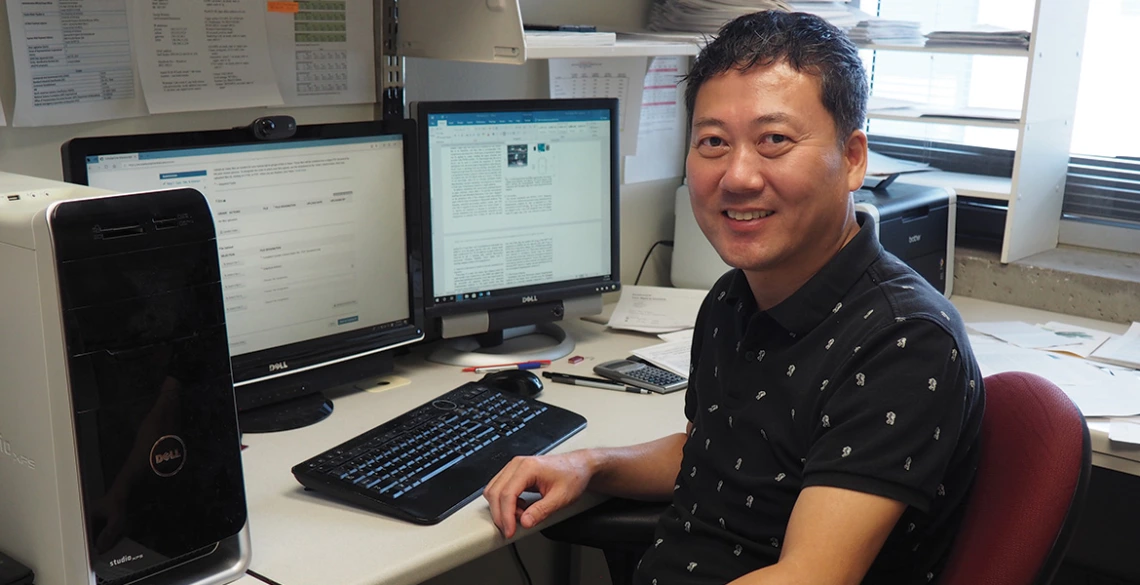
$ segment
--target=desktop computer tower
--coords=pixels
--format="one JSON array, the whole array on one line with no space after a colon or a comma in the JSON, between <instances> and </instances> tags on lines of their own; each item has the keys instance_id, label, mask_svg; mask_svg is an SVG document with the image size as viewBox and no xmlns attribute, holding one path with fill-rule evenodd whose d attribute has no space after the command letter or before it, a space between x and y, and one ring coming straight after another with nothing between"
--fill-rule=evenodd
<instances>
[{"instance_id":1,"label":"desktop computer tower","mask_svg":"<svg viewBox=\"0 0 1140 585\"><path fill-rule=\"evenodd\" d=\"M912 185L896 182L882 190L861 189L853 194L856 211L867 215L875 224L877 236L883 248L905 262L946 297L951 296L953 283L953 256L955 241L956 196L952 189ZM693 215L687 185L682 185L677 191L675 202L675 228L671 275L673 287L708 289L729 269L702 233Z\"/></svg>"},{"instance_id":2,"label":"desktop computer tower","mask_svg":"<svg viewBox=\"0 0 1140 585\"><path fill-rule=\"evenodd\" d=\"M0 384L0 550L36 572L37 582L51 585L180 584L211 585L234 581L244 573L250 552L241 461L214 228L207 203L199 192L188 189L118 195L92 188L0 173Z\"/></svg>"}]
</instances>

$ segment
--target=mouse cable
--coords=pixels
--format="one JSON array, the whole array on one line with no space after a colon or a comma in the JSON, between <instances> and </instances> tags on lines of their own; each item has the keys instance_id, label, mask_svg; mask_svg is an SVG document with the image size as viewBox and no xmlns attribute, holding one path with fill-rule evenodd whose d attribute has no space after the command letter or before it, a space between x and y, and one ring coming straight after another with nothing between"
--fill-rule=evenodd
<instances>
[{"instance_id":1,"label":"mouse cable","mask_svg":"<svg viewBox=\"0 0 1140 585\"><path fill-rule=\"evenodd\" d=\"M638 285L644 269L648 260L658 245L664 245L669 247L673 247L674 243L672 240L659 240L652 245L644 258L635 280L634 285Z\"/></svg>"},{"instance_id":2,"label":"mouse cable","mask_svg":"<svg viewBox=\"0 0 1140 585\"><path fill-rule=\"evenodd\" d=\"M512 542L509 547L518 566L524 578L526 585L533 585L531 577L522 559L517 547L517 542Z\"/></svg>"}]
</instances>

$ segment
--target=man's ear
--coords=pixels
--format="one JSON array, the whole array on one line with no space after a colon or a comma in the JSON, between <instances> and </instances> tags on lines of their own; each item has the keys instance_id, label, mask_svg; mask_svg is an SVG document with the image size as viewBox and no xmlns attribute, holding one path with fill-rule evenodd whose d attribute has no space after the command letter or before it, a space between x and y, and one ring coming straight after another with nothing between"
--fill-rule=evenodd
<instances>
[{"instance_id":1,"label":"man's ear","mask_svg":"<svg viewBox=\"0 0 1140 585\"><path fill-rule=\"evenodd\" d=\"M855 191L862 187L867 165L868 151L866 134L860 129L855 129L844 142L843 154L847 170L848 191Z\"/></svg>"}]
</instances>

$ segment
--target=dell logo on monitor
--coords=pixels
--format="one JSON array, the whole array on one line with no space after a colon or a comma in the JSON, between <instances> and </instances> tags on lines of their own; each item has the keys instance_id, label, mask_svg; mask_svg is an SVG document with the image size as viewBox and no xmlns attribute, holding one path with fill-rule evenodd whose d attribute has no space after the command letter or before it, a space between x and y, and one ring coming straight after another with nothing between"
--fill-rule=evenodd
<instances>
[{"instance_id":1,"label":"dell logo on monitor","mask_svg":"<svg viewBox=\"0 0 1140 585\"><path fill-rule=\"evenodd\" d=\"M538 302L538 298L537 295L527 295L523 296L521 302L524 303L531 303Z\"/></svg>"},{"instance_id":2,"label":"dell logo on monitor","mask_svg":"<svg viewBox=\"0 0 1140 585\"><path fill-rule=\"evenodd\" d=\"M269 364L268 368L270 373L276 372L288 369L288 364L284 361L280 362L274 363Z\"/></svg>"}]
</instances>

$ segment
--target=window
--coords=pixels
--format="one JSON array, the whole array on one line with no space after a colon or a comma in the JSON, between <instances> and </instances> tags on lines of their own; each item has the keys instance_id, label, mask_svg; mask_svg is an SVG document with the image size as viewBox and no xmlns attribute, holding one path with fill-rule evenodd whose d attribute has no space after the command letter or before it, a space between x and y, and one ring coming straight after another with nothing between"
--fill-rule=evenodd
<instances>
[{"instance_id":1,"label":"window","mask_svg":"<svg viewBox=\"0 0 1140 585\"><path fill-rule=\"evenodd\" d=\"M1129 71L1140 56L1135 40L1140 21L1140 0L1090 0L1090 5L1071 149L1073 156L1069 167L1060 237L1061 243L1140 253L1140 116L1134 112L1135 97L1140 90L1140 78Z\"/></svg>"}]
</instances>

